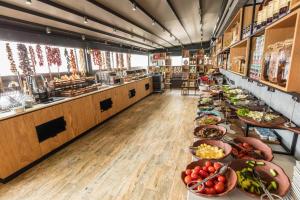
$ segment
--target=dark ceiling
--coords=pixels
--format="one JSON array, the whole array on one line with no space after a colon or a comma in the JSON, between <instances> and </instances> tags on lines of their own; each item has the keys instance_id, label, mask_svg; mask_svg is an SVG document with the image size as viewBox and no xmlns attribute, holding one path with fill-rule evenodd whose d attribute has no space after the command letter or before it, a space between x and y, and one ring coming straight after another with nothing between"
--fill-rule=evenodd
<instances>
[{"instance_id":1,"label":"dark ceiling","mask_svg":"<svg viewBox=\"0 0 300 200\"><path fill-rule=\"evenodd\" d=\"M0 16L7 17L39 25L45 28L50 27L53 29L64 30L73 34L84 35L87 39L92 38L100 39L108 43L112 42L135 47L151 51L159 49L187 46L209 41L223 7L227 0L31 0L31 4L24 0L0 0Z\"/></svg>"}]
</instances>

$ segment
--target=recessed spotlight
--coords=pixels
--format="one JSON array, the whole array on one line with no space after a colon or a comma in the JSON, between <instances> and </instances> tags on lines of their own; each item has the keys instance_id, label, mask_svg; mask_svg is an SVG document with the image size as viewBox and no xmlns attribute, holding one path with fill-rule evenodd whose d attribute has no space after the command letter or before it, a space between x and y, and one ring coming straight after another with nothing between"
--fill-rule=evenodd
<instances>
[{"instance_id":1,"label":"recessed spotlight","mask_svg":"<svg viewBox=\"0 0 300 200\"><path fill-rule=\"evenodd\" d=\"M81 38L83 40L87 39L86 38L85 35L82 35Z\"/></svg>"},{"instance_id":2,"label":"recessed spotlight","mask_svg":"<svg viewBox=\"0 0 300 200\"><path fill-rule=\"evenodd\" d=\"M135 11L136 11L136 4L134 2L132 5L132 10Z\"/></svg>"},{"instance_id":3,"label":"recessed spotlight","mask_svg":"<svg viewBox=\"0 0 300 200\"><path fill-rule=\"evenodd\" d=\"M153 18L152 23L153 27L156 23L156 22Z\"/></svg>"},{"instance_id":4,"label":"recessed spotlight","mask_svg":"<svg viewBox=\"0 0 300 200\"><path fill-rule=\"evenodd\" d=\"M86 16L84 16L84 23L87 24L88 22L88 20Z\"/></svg>"},{"instance_id":5,"label":"recessed spotlight","mask_svg":"<svg viewBox=\"0 0 300 200\"><path fill-rule=\"evenodd\" d=\"M32 2L31 0L26 0L26 4L30 5Z\"/></svg>"},{"instance_id":6,"label":"recessed spotlight","mask_svg":"<svg viewBox=\"0 0 300 200\"><path fill-rule=\"evenodd\" d=\"M50 27L46 27L46 32L47 34L51 34L51 28Z\"/></svg>"}]
</instances>

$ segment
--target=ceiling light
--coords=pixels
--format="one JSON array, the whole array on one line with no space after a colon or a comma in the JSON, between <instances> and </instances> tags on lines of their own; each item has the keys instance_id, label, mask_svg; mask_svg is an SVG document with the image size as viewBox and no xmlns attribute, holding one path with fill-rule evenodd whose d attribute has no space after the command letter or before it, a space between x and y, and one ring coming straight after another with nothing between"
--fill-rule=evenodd
<instances>
[{"instance_id":1,"label":"ceiling light","mask_svg":"<svg viewBox=\"0 0 300 200\"><path fill-rule=\"evenodd\" d=\"M133 11L136 11L136 5L137 4L133 3L132 8Z\"/></svg>"},{"instance_id":2,"label":"ceiling light","mask_svg":"<svg viewBox=\"0 0 300 200\"><path fill-rule=\"evenodd\" d=\"M113 28L113 32L116 32L117 31L116 28Z\"/></svg>"},{"instance_id":3,"label":"ceiling light","mask_svg":"<svg viewBox=\"0 0 300 200\"><path fill-rule=\"evenodd\" d=\"M86 16L84 16L84 23L87 24L88 22L88 20Z\"/></svg>"},{"instance_id":4,"label":"ceiling light","mask_svg":"<svg viewBox=\"0 0 300 200\"><path fill-rule=\"evenodd\" d=\"M86 38L85 35L82 35L81 38L83 40L87 39Z\"/></svg>"},{"instance_id":5,"label":"ceiling light","mask_svg":"<svg viewBox=\"0 0 300 200\"><path fill-rule=\"evenodd\" d=\"M156 22L153 18L152 23L153 27L156 23Z\"/></svg>"},{"instance_id":6,"label":"ceiling light","mask_svg":"<svg viewBox=\"0 0 300 200\"><path fill-rule=\"evenodd\" d=\"M46 28L46 33L49 34L51 33L51 28L47 27Z\"/></svg>"},{"instance_id":7,"label":"ceiling light","mask_svg":"<svg viewBox=\"0 0 300 200\"><path fill-rule=\"evenodd\" d=\"M32 2L31 0L26 0L26 4L30 5Z\"/></svg>"}]
</instances>

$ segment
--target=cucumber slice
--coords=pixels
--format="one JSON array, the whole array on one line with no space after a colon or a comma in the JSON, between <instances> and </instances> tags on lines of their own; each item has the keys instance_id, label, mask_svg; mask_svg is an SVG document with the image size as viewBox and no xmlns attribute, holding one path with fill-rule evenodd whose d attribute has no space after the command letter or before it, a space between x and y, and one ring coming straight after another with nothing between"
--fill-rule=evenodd
<instances>
[{"instance_id":1,"label":"cucumber slice","mask_svg":"<svg viewBox=\"0 0 300 200\"><path fill-rule=\"evenodd\" d=\"M266 164L264 163L265 162L260 161L256 162L256 165L259 166L264 166Z\"/></svg>"},{"instance_id":2,"label":"cucumber slice","mask_svg":"<svg viewBox=\"0 0 300 200\"><path fill-rule=\"evenodd\" d=\"M273 169L270 169L270 174L274 177L278 176L277 175L277 172Z\"/></svg>"}]
</instances>

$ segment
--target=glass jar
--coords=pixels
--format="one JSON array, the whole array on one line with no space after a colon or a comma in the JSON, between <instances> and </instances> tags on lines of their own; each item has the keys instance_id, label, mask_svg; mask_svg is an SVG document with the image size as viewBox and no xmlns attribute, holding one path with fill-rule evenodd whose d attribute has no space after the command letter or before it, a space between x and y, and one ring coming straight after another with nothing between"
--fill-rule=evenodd
<instances>
[{"instance_id":1,"label":"glass jar","mask_svg":"<svg viewBox=\"0 0 300 200\"><path fill-rule=\"evenodd\" d=\"M262 19L261 17L262 22L261 23L262 27L266 26L267 22L267 6L264 6L262 10Z\"/></svg>"},{"instance_id":2,"label":"glass jar","mask_svg":"<svg viewBox=\"0 0 300 200\"><path fill-rule=\"evenodd\" d=\"M273 1L270 1L267 6L267 24L268 24L272 23L273 17Z\"/></svg>"},{"instance_id":3,"label":"glass jar","mask_svg":"<svg viewBox=\"0 0 300 200\"><path fill-rule=\"evenodd\" d=\"M275 20L279 18L279 9L280 11L279 6L279 0L273 0L273 20Z\"/></svg>"},{"instance_id":4,"label":"glass jar","mask_svg":"<svg viewBox=\"0 0 300 200\"><path fill-rule=\"evenodd\" d=\"M279 3L279 16L281 17L287 14L289 9L289 0L280 0Z\"/></svg>"}]
</instances>

